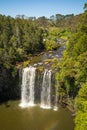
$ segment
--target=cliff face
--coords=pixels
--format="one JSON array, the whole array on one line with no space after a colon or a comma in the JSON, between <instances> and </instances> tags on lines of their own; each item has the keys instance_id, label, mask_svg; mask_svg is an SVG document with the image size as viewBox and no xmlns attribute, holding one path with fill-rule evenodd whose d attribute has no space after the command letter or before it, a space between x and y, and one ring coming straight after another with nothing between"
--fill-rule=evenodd
<instances>
[{"instance_id":1,"label":"cliff face","mask_svg":"<svg viewBox=\"0 0 87 130\"><path fill-rule=\"evenodd\" d=\"M3 102L4 101L18 99L20 96L20 91L19 78L19 74L18 71L14 78L12 75L11 70L8 70L4 68L1 68L0 71L0 102Z\"/></svg>"}]
</instances>

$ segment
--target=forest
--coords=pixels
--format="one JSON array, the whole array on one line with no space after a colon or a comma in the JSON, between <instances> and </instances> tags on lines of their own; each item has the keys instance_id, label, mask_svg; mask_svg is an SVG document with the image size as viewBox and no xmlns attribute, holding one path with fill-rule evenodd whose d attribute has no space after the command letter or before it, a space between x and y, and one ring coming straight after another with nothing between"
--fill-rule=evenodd
<instances>
[{"instance_id":1,"label":"forest","mask_svg":"<svg viewBox=\"0 0 87 130\"><path fill-rule=\"evenodd\" d=\"M18 72L25 63L25 66L31 62L31 57L37 56L43 52L52 51L54 51L61 46L58 41L59 38L63 39L65 42L66 49L63 53L63 55L60 62L58 58L55 63L54 61L53 68L57 69L56 79L58 82L59 95L61 98L66 97L72 97L76 111L75 120L75 130L86 130L87 128L87 3L85 3L84 6L84 13L82 14L76 15L72 14L64 15L60 14L52 15L49 19L44 16L38 18L32 17L27 17L24 15L18 15L14 18L10 17L11 16L0 15L0 102L1 102L12 99L19 99L20 97L20 93L18 93L19 89L20 89L19 80L20 80L19 76L19 72Z\"/></svg>"}]
</instances>

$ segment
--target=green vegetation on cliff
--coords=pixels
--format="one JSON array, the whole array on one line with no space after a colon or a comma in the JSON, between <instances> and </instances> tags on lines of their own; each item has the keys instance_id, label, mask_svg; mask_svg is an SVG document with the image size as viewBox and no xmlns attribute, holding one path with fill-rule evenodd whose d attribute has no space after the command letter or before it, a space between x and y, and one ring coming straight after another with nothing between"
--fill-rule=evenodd
<instances>
[{"instance_id":1,"label":"green vegetation on cliff","mask_svg":"<svg viewBox=\"0 0 87 130\"><path fill-rule=\"evenodd\" d=\"M67 95L67 96L75 98L76 97L75 103L76 109L75 127L75 130L86 130L87 126L87 4L85 4L85 10L81 17L80 21L80 25L79 23L76 33L74 33L67 43L65 53L64 51L63 57L61 62L57 63L58 68L58 72L56 77L57 81L58 79L59 85L60 94L63 96Z\"/></svg>"}]
</instances>

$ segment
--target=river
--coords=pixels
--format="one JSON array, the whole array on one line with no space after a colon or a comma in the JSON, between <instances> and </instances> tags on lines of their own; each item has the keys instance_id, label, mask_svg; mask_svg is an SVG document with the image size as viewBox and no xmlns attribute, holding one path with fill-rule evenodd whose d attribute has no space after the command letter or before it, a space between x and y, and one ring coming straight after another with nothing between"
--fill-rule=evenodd
<instances>
[{"instance_id":1,"label":"river","mask_svg":"<svg viewBox=\"0 0 87 130\"><path fill-rule=\"evenodd\" d=\"M65 108L59 108L58 111L54 111L53 109L47 110L49 109L43 109L38 106L40 105L33 106L35 107L25 108L20 108L19 105L20 101L11 101L9 102L7 103L9 104L4 103L6 104L1 104L0 107L0 130L73 130L74 128L74 124L73 119L71 115L71 112L69 111Z\"/></svg>"}]
</instances>

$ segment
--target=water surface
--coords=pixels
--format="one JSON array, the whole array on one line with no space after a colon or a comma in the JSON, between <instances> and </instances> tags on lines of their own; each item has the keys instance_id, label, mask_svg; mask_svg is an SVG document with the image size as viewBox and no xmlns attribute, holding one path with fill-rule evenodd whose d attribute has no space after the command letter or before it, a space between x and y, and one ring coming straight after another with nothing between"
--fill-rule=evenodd
<instances>
[{"instance_id":1,"label":"water surface","mask_svg":"<svg viewBox=\"0 0 87 130\"><path fill-rule=\"evenodd\" d=\"M72 117L70 112L66 109L64 109L62 108L57 111L53 111L52 109L48 110L40 108L40 106L39 105L34 107L28 108L24 108L24 109L19 107L19 105L18 107L19 101L14 101L16 102L9 102L8 104L4 104L0 105L0 130L71 130L75 129L73 128L74 126Z\"/></svg>"}]
</instances>

